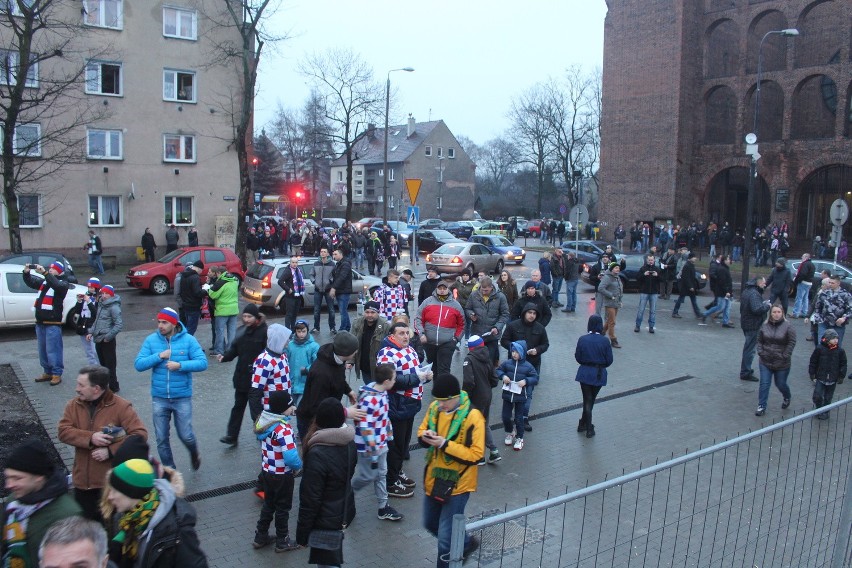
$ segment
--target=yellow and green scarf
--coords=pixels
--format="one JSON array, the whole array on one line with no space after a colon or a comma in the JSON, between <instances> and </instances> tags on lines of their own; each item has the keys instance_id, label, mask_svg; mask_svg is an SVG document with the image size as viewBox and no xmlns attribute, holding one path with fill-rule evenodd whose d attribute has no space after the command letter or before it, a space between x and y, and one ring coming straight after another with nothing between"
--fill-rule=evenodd
<instances>
[{"instance_id":1,"label":"yellow and green scarf","mask_svg":"<svg viewBox=\"0 0 852 568\"><path fill-rule=\"evenodd\" d=\"M454 414L445 439L452 440L457 436L464 421L467 417L471 408L471 404L467 392L461 390L460 395L460 403ZM437 431L437 421L439 410L437 402L433 402L429 408L427 425L430 430ZM428 463L432 458L435 452L436 448L430 445L426 453L426 462ZM450 464L455 460L444 452L444 460L446 464Z\"/></svg>"},{"instance_id":2,"label":"yellow and green scarf","mask_svg":"<svg viewBox=\"0 0 852 568\"><path fill-rule=\"evenodd\" d=\"M139 537L146 529L160 503L159 494L157 488L152 488L133 509L124 514L119 521L119 532L112 540L122 545L122 559L135 560L138 552Z\"/></svg>"}]
</instances>

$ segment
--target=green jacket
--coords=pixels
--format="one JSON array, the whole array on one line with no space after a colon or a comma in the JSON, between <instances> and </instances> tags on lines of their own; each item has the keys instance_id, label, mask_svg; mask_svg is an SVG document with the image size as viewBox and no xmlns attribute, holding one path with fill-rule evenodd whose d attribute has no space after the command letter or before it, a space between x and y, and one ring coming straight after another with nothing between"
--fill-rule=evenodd
<instances>
[{"instance_id":1,"label":"green jacket","mask_svg":"<svg viewBox=\"0 0 852 568\"><path fill-rule=\"evenodd\" d=\"M216 280L208 291L208 295L215 303L213 316L231 316L239 314L238 297L238 290L239 284L236 277L227 272L224 273Z\"/></svg>"}]
</instances>

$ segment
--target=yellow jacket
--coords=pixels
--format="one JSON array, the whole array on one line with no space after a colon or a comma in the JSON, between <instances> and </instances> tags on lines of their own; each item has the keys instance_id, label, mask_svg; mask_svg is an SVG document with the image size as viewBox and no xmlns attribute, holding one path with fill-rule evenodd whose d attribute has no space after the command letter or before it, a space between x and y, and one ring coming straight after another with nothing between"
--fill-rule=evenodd
<instances>
[{"instance_id":1,"label":"yellow jacket","mask_svg":"<svg viewBox=\"0 0 852 568\"><path fill-rule=\"evenodd\" d=\"M432 458L427 464L424 483L424 490L427 495L431 494L433 483L432 470L435 466L458 471L461 477L453 492L453 495L476 491L478 468L476 464L484 456L485 440L485 423L484 418L480 411L472 407L454 440L450 440L444 449L435 448ZM435 430L440 436L445 437L452 421L453 415L438 411L437 416L437 424ZM429 410L428 409L418 429L418 440L428 427ZM453 459L448 464L445 460L446 455ZM439 404L432 401L432 405ZM423 445L429 446L421 441Z\"/></svg>"}]
</instances>

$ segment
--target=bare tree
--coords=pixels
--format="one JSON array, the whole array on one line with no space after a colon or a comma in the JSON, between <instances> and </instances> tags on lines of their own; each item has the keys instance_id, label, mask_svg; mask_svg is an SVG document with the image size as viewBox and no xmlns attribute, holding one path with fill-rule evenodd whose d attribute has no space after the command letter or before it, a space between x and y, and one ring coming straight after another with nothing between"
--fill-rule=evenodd
<instances>
[{"instance_id":1,"label":"bare tree","mask_svg":"<svg viewBox=\"0 0 852 568\"><path fill-rule=\"evenodd\" d=\"M285 109L279 105L275 117L270 126L270 136L273 142L283 155L284 159L283 168L296 180L300 179L303 165L307 160L309 152L308 141L302 128L303 124L302 117L296 112L290 109Z\"/></svg>"},{"instance_id":2,"label":"bare tree","mask_svg":"<svg viewBox=\"0 0 852 568\"><path fill-rule=\"evenodd\" d=\"M42 214L62 205L58 190L62 168L85 161L83 126L109 116L104 106L95 104L93 98L87 97L81 87L86 71L86 61L98 54L83 49L77 42L85 33L77 4L64 0L3 0L0 12L0 123L2 127L2 154L0 158L3 180L3 200L6 207L10 250L19 254L23 247L20 230L22 205L25 213L39 214L31 203L23 204L20 198L27 195L54 196L53 202L40 204Z\"/></svg>"},{"instance_id":3,"label":"bare tree","mask_svg":"<svg viewBox=\"0 0 852 568\"><path fill-rule=\"evenodd\" d=\"M482 169L483 177L489 185L493 193L502 193L508 175L516 169L517 165L522 161L517 147L507 138L499 137L488 141L482 148L481 162L478 166Z\"/></svg>"},{"instance_id":4,"label":"bare tree","mask_svg":"<svg viewBox=\"0 0 852 568\"><path fill-rule=\"evenodd\" d=\"M590 125L589 140L584 149L581 161L582 165L588 176L594 179L597 184L601 183L598 177L600 158L601 136L602 82L602 69L596 68L591 77L591 81L589 103L589 119Z\"/></svg>"},{"instance_id":5,"label":"bare tree","mask_svg":"<svg viewBox=\"0 0 852 568\"><path fill-rule=\"evenodd\" d=\"M546 89L539 85L535 85L513 100L509 114L512 123L511 136L518 150L519 161L530 165L534 168L537 178L537 214L541 214L546 172L555 156L555 149L552 143L554 132L550 117L552 113L550 106L552 102Z\"/></svg>"},{"instance_id":6,"label":"bare tree","mask_svg":"<svg viewBox=\"0 0 852 568\"><path fill-rule=\"evenodd\" d=\"M353 198L353 165L356 158L355 145L367 132L368 126L382 116L384 97L384 88L374 80L373 71L359 56L350 50L332 49L324 53L310 55L300 67L300 71L312 80L326 111L325 116L333 128L330 137L346 159L346 173L347 201L346 218L352 218Z\"/></svg>"}]
</instances>

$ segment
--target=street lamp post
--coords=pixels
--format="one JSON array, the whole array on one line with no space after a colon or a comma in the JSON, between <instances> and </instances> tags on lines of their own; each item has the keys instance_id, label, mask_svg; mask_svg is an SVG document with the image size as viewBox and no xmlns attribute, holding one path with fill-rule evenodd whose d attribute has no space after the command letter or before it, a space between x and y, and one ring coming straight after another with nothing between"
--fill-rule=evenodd
<instances>
[{"instance_id":1,"label":"street lamp post","mask_svg":"<svg viewBox=\"0 0 852 568\"><path fill-rule=\"evenodd\" d=\"M746 135L745 140L747 144L746 152L750 157L750 167L747 194L746 223L743 246L743 263L741 283L741 294L749 280L751 244L753 237L753 220L755 181L757 175L757 162L760 157L757 145L758 140L757 136L758 128L762 67L762 48L766 39L771 35L795 36L799 35L799 31L793 27L788 29L768 31L761 39L758 50L758 60L756 80L755 105L752 132Z\"/></svg>"},{"instance_id":2,"label":"street lamp post","mask_svg":"<svg viewBox=\"0 0 852 568\"><path fill-rule=\"evenodd\" d=\"M384 134L383 165L382 175L383 179L383 220L387 225L388 221L388 140L389 118L390 76L391 72L400 71L413 72L415 68L409 67L395 69L389 70L387 74L386 89L386 100Z\"/></svg>"}]
</instances>

